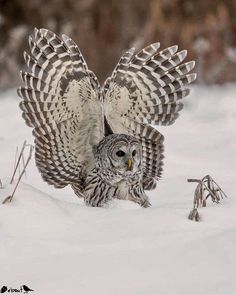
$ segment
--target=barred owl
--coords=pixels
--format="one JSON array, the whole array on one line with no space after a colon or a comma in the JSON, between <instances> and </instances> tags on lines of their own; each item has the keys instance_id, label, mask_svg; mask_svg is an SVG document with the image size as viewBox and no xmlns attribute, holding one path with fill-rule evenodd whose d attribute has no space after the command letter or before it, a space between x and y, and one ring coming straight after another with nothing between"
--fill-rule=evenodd
<instances>
[{"instance_id":1,"label":"barred owl","mask_svg":"<svg viewBox=\"0 0 236 295\"><path fill-rule=\"evenodd\" d=\"M36 164L44 180L58 189L70 185L79 197L83 197L86 203L91 206L102 206L114 198L131 200L147 208L150 204L145 190L153 189L163 170L163 135L150 125L169 125L174 122L183 106L181 99L189 94L189 89L185 87L196 79L196 74L190 72L194 67L194 61L182 63L187 54L186 50L178 52L177 45L159 51L159 43L152 44L135 54L133 48L125 52L111 75L101 88L94 73L88 69L87 65L78 47L73 40L65 35L61 38L46 29L35 29L29 40L31 55L25 52L23 56L30 72L21 72L21 77L25 85L18 89L18 94L22 99L20 105L26 124L33 128L33 134L35 138L35 154Z\"/></svg>"}]
</instances>

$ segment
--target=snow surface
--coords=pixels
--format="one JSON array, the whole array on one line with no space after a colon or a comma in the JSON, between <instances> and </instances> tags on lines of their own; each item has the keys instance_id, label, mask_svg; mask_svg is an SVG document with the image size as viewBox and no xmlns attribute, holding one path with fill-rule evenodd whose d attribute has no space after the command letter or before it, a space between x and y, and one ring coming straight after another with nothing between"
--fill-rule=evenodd
<instances>
[{"instance_id":1,"label":"snow surface","mask_svg":"<svg viewBox=\"0 0 236 295\"><path fill-rule=\"evenodd\" d=\"M0 288L4 285L15 289L24 284L35 290L32 294L46 295L51 294L63 295L72 294L147 295L151 294L170 295L212 295L236 295L236 196L235 192L236 140L236 84L222 86L195 87L194 92L186 101L186 106L180 117L173 126L159 128L165 136L165 166L163 178L155 191L150 193L152 208L144 209L131 202L116 200L107 208L90 208L85 206L82 201L75 196L70 189L56 190L42 181L33 161L29 165L27 176L20 185L11 204L0 205ZM8 181L13 171L15 147L22 145L24 138L33 143L30 128L26 127L22 119L18 104L19 100L12 90L0 95L0 178L5 186L0 191L0 203L13 190ZM186 183L186 178L200 178L209 173L220 185L229 197L217 205L209 202L206 208L200 209L201 221L197 223L187 219L192 203L195 184Z\"/></svg>"}]
</instances>

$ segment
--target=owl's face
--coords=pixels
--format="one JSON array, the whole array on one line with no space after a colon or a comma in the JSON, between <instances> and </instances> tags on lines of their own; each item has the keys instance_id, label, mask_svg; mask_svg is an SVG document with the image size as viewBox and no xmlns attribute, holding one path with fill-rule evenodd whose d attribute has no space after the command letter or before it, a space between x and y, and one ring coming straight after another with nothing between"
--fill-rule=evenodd
<instances>
[{"instance_id":1,"label":"owl's face","mask_svg":"<svg viewBox=\"0 0 236 295\"><path fill-rule=\"evenodd\" d=\"M120 172L128 175L133 172L136 172L139 167L141 163L141 153L140 144L135 141L137 140L133 141L127 142L123 140L118 140L108 155L110 160L111 165L118 171Z\"/></svg>"},{"instance_id":2,"label":"owl's face","mask_svg":"<svg viewBox=\"0 0 236 295\"><path fill-rule=\"evenodd\" d=\"M95 156L100 169L104 169L105 171L109 170L109 172L114 172L114 174L118 174L124 177L129 177L135 174L139 170L141 169L142 159L142 150L140 142L138 140L131 136L123 134L113 134L106 137L102 140L97 148L97 151Z\"/></svg>"}]
</instances>

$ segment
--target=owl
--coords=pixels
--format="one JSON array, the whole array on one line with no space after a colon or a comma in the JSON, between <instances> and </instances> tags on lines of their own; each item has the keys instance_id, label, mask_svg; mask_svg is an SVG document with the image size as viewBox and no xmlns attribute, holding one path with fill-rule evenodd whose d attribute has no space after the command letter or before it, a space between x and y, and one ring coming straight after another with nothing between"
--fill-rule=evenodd
<instances>
[{"instance_id":1,"label":"owl","mask_svg":"<svg viewBox=\"0 0 236 295\"><path fill-rule=\"evenodd\" d=\"M85 199L86 205L99 207L103 206L113 199L127 199L137 203L144 207L151 206L145 191L155 188L156 182L161 176L163 168L164 136L150 125L171 125L176 119L183 106L182 99L191 93L187 86L196 79L196 74L191 72L195 65L194 61L183 62L187 54L186 50L179 51L176 45L159 51L160 43L153 43L135 54L135 49L130 49L123 54L111 75L101 87L94 73L88 69L87 65L78 47L72 39L65 35L61 37L46 29L35 29L33 34L29 38L30 54L24 51L24 58L29 71L20 73L25 87L19 87L17 92L21 98L20 107L23 112L22 115L27 125L33 128L33 134L35 138L35 154L36 164L44 180L58 189L71 185L76 195Z\"/></svg>"}]
</instances>

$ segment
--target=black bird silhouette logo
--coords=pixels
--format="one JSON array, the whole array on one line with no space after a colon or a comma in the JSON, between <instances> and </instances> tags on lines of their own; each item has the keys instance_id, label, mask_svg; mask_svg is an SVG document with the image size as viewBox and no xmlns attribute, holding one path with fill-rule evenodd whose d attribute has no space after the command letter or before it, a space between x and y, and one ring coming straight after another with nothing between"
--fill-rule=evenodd
<instances>
[{"instance_id":1,"label":"black bird silhouette logo","mask_svg":"<svg viewBox=\"0 0 236 295\"><path fill-rule=\"evenodd\" d=\"M25 285L23 285L22 288L24 291L24 293L28 294L28 292L35 291L31 289Z\"/></svg>"},{"instance_id":2,"label":"black bird silhouette logo","mask_svg":"<svg viewBox=\"0 0 236 295\"><path fill-rule=\"evenodd\" d=\"M0 291L0 293L5 293L7 290L8 289L7 286L3 286Z\"/></svg>"}]
</instances>

